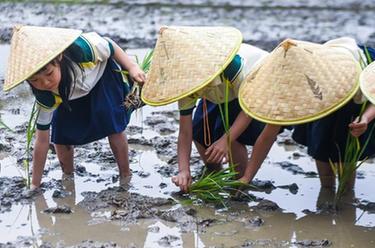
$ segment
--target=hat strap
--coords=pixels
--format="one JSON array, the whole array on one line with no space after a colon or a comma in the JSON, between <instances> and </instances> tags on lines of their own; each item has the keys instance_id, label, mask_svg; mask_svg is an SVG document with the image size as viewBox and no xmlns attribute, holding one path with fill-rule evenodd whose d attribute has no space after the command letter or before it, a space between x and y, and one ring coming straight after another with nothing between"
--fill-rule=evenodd
<instances>
[{"instance_id":1,"label":"hat strap","mask_svg":"<svg viewBox=\"0 0 375 248\"><path fill-rule=\"evenodd\" d=\"M205 146L209 147L211 144L211 135L209 123L206 98L204 96L203 98L203 102L202 106L203 114L203 126L204 142Z\"/></svg>"}]
</instances>

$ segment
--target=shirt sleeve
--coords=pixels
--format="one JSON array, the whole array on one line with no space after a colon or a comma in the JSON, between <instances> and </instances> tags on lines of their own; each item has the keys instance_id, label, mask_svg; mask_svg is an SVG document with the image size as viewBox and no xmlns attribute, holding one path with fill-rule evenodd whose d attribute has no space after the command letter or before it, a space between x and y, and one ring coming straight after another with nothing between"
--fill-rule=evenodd
<instances>
[{"instance_id":1,"label":"shirt sleeve","mask_svg":"<svg viewBox=\"0 0 375 248\"><path fill-rule=\"evenodd\" d=\"M75 40L73 44L68 48L71 55L77 63L88 63L90 62L95 63L107 60L110 57L114 54L114 49L112 43L108 40L102 37L94 32L89 33L85 33Z\"/></svg>"},{"instance_id":2,"label":"shirt sleeve","mask_svg":"<svg viewBox=\"0 0 375 248\"><path fill-rule=\"evenodd\" d=\"M178 106L180 114L181 115L188 115L192 114L193 111L196 105L197 98L191 97L193 96L189 96L179 100L178 102Z\"/></svg>"},{"instance_id":3,"label":"shirt sleeve","mask_svg":"<svg viewBox=\"0 0 375 248\"><path fill-rule=\"evenodd\" d=\"M52 120L53 114L54 109L48 109L44 108L39 105L39 112L36 123L36 128L39 130L47 130L51 127L50 126Z\"/></svg>"},{"instance_id":4,"label":"shirt sleeve","mask_svg":"<svg viewBox=\"0 0 375 248\"><path fill-rule=\"evenodd\" d=\"M53 112L61 103L62 102L61 98L57 95L52 94L51 92L47 91L34 90L34 94L39 108L39 113L36 122L36 126L38 130L48 130L50 126L52 120Z\"/></svg>"}]
</instances>

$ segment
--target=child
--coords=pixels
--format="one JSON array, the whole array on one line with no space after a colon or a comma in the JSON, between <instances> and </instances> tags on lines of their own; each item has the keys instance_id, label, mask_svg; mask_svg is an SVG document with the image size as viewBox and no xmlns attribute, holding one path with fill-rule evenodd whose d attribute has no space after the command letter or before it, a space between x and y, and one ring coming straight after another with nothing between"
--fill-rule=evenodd
<instances>
[{"instance_id":1,"label":"child","mask_svg":"<svg viewBox=\"0 0 375 248\"><path fill-rule=\"evenodd\" d=\"M142 83L145 79L145 75L136 64L132 62L126 53L112 40L103 38L95 33L83 33L79 30L30 26L16 26L11 41L11 51L3 90L8 91L26 80L30 86L38 104L40 111L37 119L36 134L33 156L32 188L38 188L40 185L50 141L50 124L52 128L51 140L55 145L56 152L64 174L73 174L73 146L85 144L108 136L109 143L118 165L120 177L128 177L131 173L129 168L127 139L123 132L129 121L131 111L123 106L124 98L129 91L129 85L126 84L118 70L122 68L129 71L129 75L136 81Z\"/></svg>"},{"instance_id":2,"label":"child","mask_svg":"<svg viewBox=\"0 0 375 248\"><path fill-rule=\"evenodd\" d=\"M360 50L352 39L342 38L322 45L306 42L287 39L280 44L247 78L240 88L239 99L242 109L252 117L266 123L277 125L296 125L294 135L297 142L304 144L307 138L308 152L317 159L322 158L326 163L321 166L317 162L322 181L326 173L334 176L328 162L329 157L337 162L335 143L339 142L342 148L345 143L349 123L354 114L358 114L360 105L354 108L354 103L347 103L358 90L358 78L361 70L358 62ZM360 135L365 129L368 123L373 117L375 107L371 106L363 116L360 123L351 123L353 134ZM366 151L374 151L375 142L371 143ZM247 170L251 170L252 166L247 166ZM368 152L364 155L372 154ZM321 173L323 168L325 173Z\"/></svg>"},{"instance_id":3,"label":"child","mask_svg":"<svg viewBox=\"0 0 375 248\"><path fill-rule=\"evenodd\" d=\"M340 155L342 159L345 152L345 147L348 131L354 136L360 138L361 148L369 135L368 126L373 125L373 121L375 114L375 107L369 103L367 108L360 120L358 116L363 102L361 91L359 90L353 98L341 108L327 116L313 122L302 125L296 126L293 135L293 139L297 142L306 146L309 155L314 158L320 178L321 186L328 188L335 188L335 177L329 163L329 159L334 162L338 161ZM352 56L358 63L365 64L369 63L365 55L364 50L357 45L354 39L346 37L335 39L325 43L326 46L340 48L350 52ZM370 137L370 141L361 158L362 159L375 154L375 139ZM351 189L354 185L354 177L349 186ZM370 49L372 60L374 55Z\"/></svg>"},{"instance_id":4,"label":"child","mask_svg":"<svg viewBox=\"0 0 375 248\"><path fill-rule=\"evenodd\" d=\"M269 53L253 46L241 43L241 35L239 31L233 28L207 27L166 27L161 29L157 44L154 53L154 58L150 70L148 79L142 91L142 99L149 105L161 105L177 101L180 112L180 126L178 140L178 156L179 174L171 179L183 191L187 191L192 182L190 171L190 164L191 144L193 140L201 157L208 168L213 169L221 168L222 162L228 161L228 152L230 148L233 156L233 163L237 165L240 177L242 177L248 160L246 145L254 145L255 139L258 146L253 148L253 154L259 154L263 159L252 161L259 167L270 148L263 141L259 142L259 135L265 139L269 136L274 138L279 131L279 128L266 127L263 132L263 124L253 120L242 112L237 99L239 86L255 64ZM225 130L220 109L224 112L226 97L228 101L230 146L228 147L228 137ZM197 106L193 120L192 115L198 98L202 99ZM227 86L225 80L229 81L227 97L225 93Z\"/></svg>"}]
</instances>

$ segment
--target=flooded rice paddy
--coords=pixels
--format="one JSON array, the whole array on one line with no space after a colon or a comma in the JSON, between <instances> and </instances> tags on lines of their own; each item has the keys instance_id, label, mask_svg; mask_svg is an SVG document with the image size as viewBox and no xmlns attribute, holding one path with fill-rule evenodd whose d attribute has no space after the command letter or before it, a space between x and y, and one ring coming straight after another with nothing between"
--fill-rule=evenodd
<instances>
[{"instance_id":1,"label":"flooded rice paddy","mask_svg":"<svg viewBox=\"0 0 375 248\"><path fill-rule=\"evenodd\" d=\"M303 149L291 141L289 132L281 133L256 178L257 190L248 192L254 196L254 201L245 199L230 202L227 209L205 204L186 205L182 203L184 199L169 179L177 173L176 152L176 137L178 129L178 113L175 105L156 108L146 106L140 111L133 114L131 122L126 131L129 140L132 177L127 187L119 187L117 168L106 140L102 140L76 148L75 157L76 172L74 177L62 178L62 173L55 155L51 150L48 159L41 194L31 195L24 188L22 160L25 155L25 130L33 100L28 88L23 85L8 94L1 93L1 118L14 131L0 130L0 247L209 247L375 247L375 223L373 186L375 178L375 168L371 160L358 171L355 191L347 196L341 209L337 212L329 206L333 199L332 192L321 190L313 161L308 157ZM201 171L202 165L195 151L192 160L192 170L197 176ZM146 50L129 50L129 53L142 56ZM1 54L6 54L10 46L2 45L0 49ZM0 61L0 73L3 74L4 61Z\"/></svg>"},{"instance_id":2,"label":"flooded rice paddy","mask_svg":"<svg viewBox=\"0 0 375 248\"><path fill-rule=\"evenodd\" d=\"M375 195L373 191L375 179L374 161L370 160L358 170L355 189L347 195L339 211L332 210L333 192L321 190L314 163L306 154L304 148L293 143L288 131L280 134L269 155L256 177L257 190L249 191L254 200L238 199L228 202L228 209L206 204L187 205L169 178L177 173L176 146L178 127L178 115L176 105L155 108L147 106L132 115L132 120L126 131L129 140L132 177L130 182L120 184L116 165L106 139L75 148L75 163L76 169L74 177L64 178L54 152L49 152L41 193L33 195L25 189L25 172L22 162L25 156L26 127L33 101L30 90L23 85L8 93L0 92L0 117L14 132L0 128L0 247L277 247L375 247ZM134 48L153 46L158 28L162 25L233 25L244 33L244 40L269 50L283 38L290 37L318 42L344 35L350 35L373 46L375 37L373 12L375 5L373 1L339 0L322 2L317 0L279 1L207 1L203 0L187 1L121 1L86 1L81 4L58 4L52 1L0 2L0 41L9 42L11 26L15 23L72 27L95 31L112 37L123 45ZM5 61L9 50L9 45L0 45L0 89L2 85ZM203 166L195 150L191 160L193 175L199 175ZM146 49L133 50L128 53L142 57Z\"/></svg>"}]
</instances>

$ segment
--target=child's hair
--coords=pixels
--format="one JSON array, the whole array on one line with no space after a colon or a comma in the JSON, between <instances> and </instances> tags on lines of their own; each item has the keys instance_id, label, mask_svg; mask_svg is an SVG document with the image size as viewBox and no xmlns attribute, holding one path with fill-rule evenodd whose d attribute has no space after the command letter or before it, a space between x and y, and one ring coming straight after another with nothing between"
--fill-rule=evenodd
<instances>
[{"instance_id":1,"label":"child's hair","mask_svg":"<svg viewBox=\"0 0 375 248\"><path fill-rule=\"evenodd\" d=\"M61 62L56 58L49 62L54 64L59 63L61 71L61 80L59 84L59 89L58 87L59 94L62 99L62 105L70 111L71 109L68 103L69 98L76 85L76 82L78 77L77 73L81 73L81 76L84 77L83 69L81 65L75 61L78 61L75 55L67 49L62 53L62 57ZM31 87L33 94L36 95L37 88L36 90L29 82L29 84ZM45 70L45 66L37 72L38 73L42 71ZM79 68L80 70L78 71L74 68ZM84 81L84 78L81 79Z\"/></svg>"}]
</instances>

